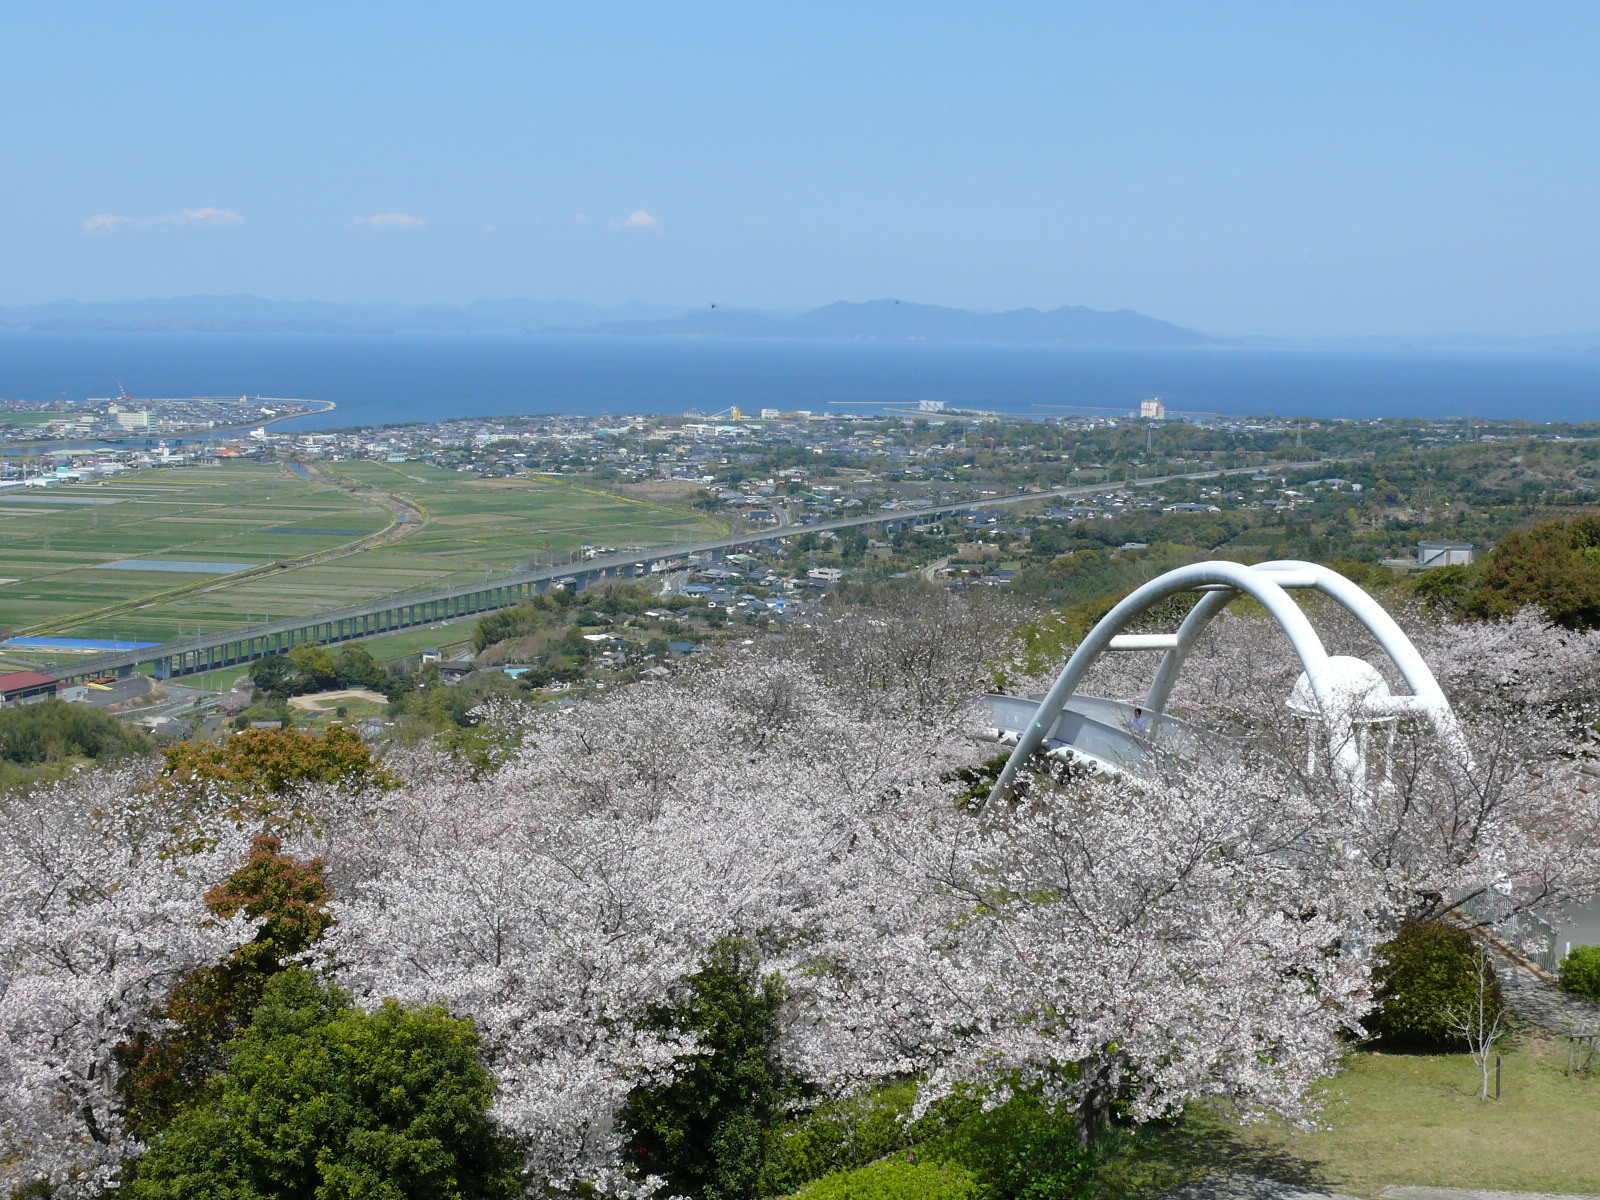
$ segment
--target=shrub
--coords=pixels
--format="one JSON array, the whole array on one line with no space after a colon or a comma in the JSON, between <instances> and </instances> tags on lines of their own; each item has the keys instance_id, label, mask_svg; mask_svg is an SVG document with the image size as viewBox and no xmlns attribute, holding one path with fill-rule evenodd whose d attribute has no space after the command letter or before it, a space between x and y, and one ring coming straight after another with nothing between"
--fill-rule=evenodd
<instances>
[{"instance_id":1,"label":"shrub","mask_svg":"<svg viewBox=\"0 0 1600 1200\"><path fill-rule=\"evenodd\" d=\"M122 1189L134 1200L227 1197L231 1200L313 1200L324 1197L406 1197L410 1200L450 1200L467 1195L484 1200L523 1194L513 1146L487 1116L494 1094L494 1079L480 1061L477 1034L470 1022L449 1017L442 1009L407 1011L391 1000L371 1014L355 1009L343 991L321 985L304 969L290 969L272 979L250 1025L230 1046L231 1060L198 1103L179 1113L134 1166L132 1179Z\"/></svg>"},{"instance_id":2,"label":"shrub","mask_svg":"<svg viewBox=\"0 0 1600 1200\"><path fill-rule=\"evenodd\" d=\"M335 725L319 735L290 729L244 730L221 745L195 742L183 743L165 750L165 769L156 787L173 791L202 790L212 785L240 804L270 796L290 795L309 785L329 784L351 793L369 788L390 789L399 785L399 778L386 769L352 729Z\"/></svg>"},{"instance_id":3,"label":"shrub","mask_svg":"<svg viewBox=\"0 0 1600 1200\"><path fill-rule=\"evenodd\" d=\"M527 602L487 615L479 620L474 628L473 643L475 652L480 653L495 643L512 638L525 636L551 624L560 618L550 615L554 605L541 597L536 600Z\"/></svg>"},{"instance_id":4,"label":"shrub","mask_svg":"<svg viewBox=\"0 0 1600 1200\"><path fill-rule=\"evenodd\" d=\"M1493 619L1508 616L1524 605L1538 605L1552 622L1575 630L1600 626L1600 518L1586 516L1568 520L1550 520L1508 532L1486 559L1475 586L1466 597L1465 606L1469 614Z\"/></svg>"},{"instance_id":5,"label":"shrub","mask_svg":"<svg viewBox=\"0 0 1600 1200\"><path fill-rule=\"evenodd\" d=\"M857 1170L832 1174L820 1179L800 1193L800 1200L975 1200L979 1193L978 1182L971 1173L957 1164L948 1162L913 1162L897 1159L873 1163Z\"/></svg>"},{"instance_id":6,"label":"shrub","mask_svg":"<svg viewBox=\"0 0 1600 1200\"><path fill-rule=\"evenodd\" d=\"M1595 1002L1600 1002L1600 946L1581 946L1572 949L1561 962L1559 969L1559 986L1563 990Z\"/></svg>"},{"instance_id":7,"label":"shrub","mask_svg":"<svg viewBox=\"0 0 1600 1200\"><path fill-rule=\"evenodd\" d=\"M188 971L176 981L161 1013L168 1027L155 1035L141 1034L118 1050L124 1070L118 1085L124 1099L124 1116L133 1132L146 1139L166 1126L176 1113L203 1094L208 1079L225 1064L228 1044L249 1023L271 980L295 957L315 943L333 922L327 906L333 895L324 878L322 859L300 861L281 853L281 841L268 835L257 835L245 863L204 897L209 910L227 919L241 912L262 922L253 939L238 948L225 962Z\"/></svg>"},{"instance_id":8,"label":"shrub","mask_svg":"<svg viewBox=\"0 0 1600 1200\"><path fill-rule=\"evenodd\" d=\"M1457 1049L1463 1044L1450 1025L1451 1013L1477 1007L1480 965L1474 941L1464 930L1437 922L1419 922L1405 924L1395 937L1377 949L1381 963L1376 976L1378 1006L1368 1020L1368 1030L1395 1047L1432 1050ZM1488 992L1485 1020L1492 1022L1503 1008L1499 980L1490 970L1485 976Z\"/></svg>"},{"instance_id":9,"label":"shrub","mask_svg":"<svg viewBox=\"0 0 1600 1200\"><path fill-rule=\"evenodd\" d=\"M939 1102L917 1121L910 1120L918 1089L915 1082L903 1081L878 1088L869 1093L825 1102L808 1114L791 1122L778 1134L776 1152L780 1164L776 1172L778 1191L793 1191L807 1183L835 1173L850 1171L925 1141L978 1111L977 1101L955 1098Z\"/></svg>"},{"instance_id":10,"label":"shrub","mask_svg":"<svg viewBox=\"0 0 1600 1200\"><path fill-rule=\"evenodd\" d=\"M925 1145L927 1156L960 1165L976 1179L984 1200L1059 1200L1088 1193L1100 1155L1079 1145L1074 1114L1030 1095L1018 1095L1004 1105L972 1117Z\"/></svg>"},{"instance_id":11,"label":"shrub","mask_svg":"<svg viewBox=\"0 0 1600 1200\"><path fill-rule=\"evenodd\" d=\"M0 759L23 767L77 758L104 759L149 752L149 742L135 729L121 723L115 716L86 706L49 699L38 703L0 710Z\"/></svg>"}]
</instances>

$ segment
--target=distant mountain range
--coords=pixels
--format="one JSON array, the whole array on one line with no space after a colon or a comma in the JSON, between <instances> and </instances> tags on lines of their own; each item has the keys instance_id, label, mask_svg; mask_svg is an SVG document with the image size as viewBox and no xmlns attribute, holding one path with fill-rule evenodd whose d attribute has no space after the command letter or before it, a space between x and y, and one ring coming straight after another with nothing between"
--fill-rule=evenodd
<instances>
[{"instance_id":1,"label":"distant mountain range","mask_svg":"<svg viewBox=\"0 0 1600 1200\"><path fill-rule=\"evenodd\" d=\"M1080 307L984 313L890 300L857 303L841 302L801 313L716 307L698 310L641 304L606 307L576 303L523 300L480 301L460 306L415 306L266 300L249 294L114 302L64 302L0 309L0 328L76 331L306 332L345 333L406 332L507 332L710 337L911 340L1118 346L1178 346L1207 344L1212 340L1192 330L1127 310L1109 312Z\"/></svg>"},{"instance_id":2,"label":"distant mountain range","mask_svg":"<svg viewBox=\"0 0 1600 1200\"><path fill-rule=\"evenodd\" d=\"M64 301L0 309L0 329L85 331L276 332L360 334L419 332L921 341L1113 347L1241 346L1378 352L1504 350L1600 353L1600 331L1528 337L1464 334L1449 335L1294 338L1254 336L1216 337L1129 310L1106 311L1070 305L1047 311L1031 308L986 313L886 299L858 303L842 301L803 312L715 307L697 308L633 303L615 306L524 299L482 300L463 305L350 304L313 301L278 301L244 294L101 302Z\"/></svg>"},{"instance_id":3,"label":"distant mountain range","mask_svg":"<svg viewBox=\"0 0 1600 1200\"><path fill-rule=\"evenodd\" d=\"M1128 310L1106 311L1068 305L1048 312L1031 308L985 313L885 299L861 303L839 302L792 316L756 310L713 307L662 319L604 323L591 326L586 332L622 335L954 341L958 342L1100 346L1190 346L1212 344L1212 340L1199 332Z\"/></svg>"},{"instance_id":4,"label":"distant mountain range","mask_svg":"<svg viewBox=\"0 0 1600 1200\"><path fill-rule=\"evenodd\" d=\"M554 324L574 329L605 323L657 319L682 314L685 308L637 303L610 307L572 302L549 302L519 299L480 301L458 306L439 305L351 304L311 301L279 301L244 294L224 296L203 295L131 301L91 302L65 301L0 309L0 328L77 331L306 332L347 333L416 332L532 332Z\"/></svg>"}]
</instances>

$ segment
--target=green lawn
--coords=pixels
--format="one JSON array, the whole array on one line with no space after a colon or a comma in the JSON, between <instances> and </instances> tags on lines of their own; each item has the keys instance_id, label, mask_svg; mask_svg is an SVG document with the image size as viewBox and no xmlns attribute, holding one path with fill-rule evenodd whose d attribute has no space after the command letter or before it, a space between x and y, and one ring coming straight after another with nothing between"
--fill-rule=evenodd
<instances>
[{"instance_id":1,"label":"green lawn","mask_svg":"<svg viewBox=\"0 0 1600 1200\"><path fill-rule=\"evenodd\" d=\"M1386 1186L1403 1185L1582 1194L1600 1192L1600 1077L1565 1078L1566 1043L1529 1039L1504 1055L1502 1100L1485 1102L1477 1099L1478 1069L1467 1055L1412 1056L1362 1052L1351 1054L1346 1070L1324 1085L1323 1129L1299 1132L1276 1123L1236 1130L1211 1114L1193 1113L1176 1128L1137 1139L1141 1151L1128 1166L1127 1195L1143 1192L1135 1183L1141 1177L1164 1185L1201 1169L1249 1172L1372 1198Z\"/></svg>"},{"instance_id":2,"label":"green lawn","mask_svg":"<svg viewBox=\"0 0 1600 1200\"><path fill-rule=\"evenodd\" d=\"M381 661L390 661L421 653L424 649L453 647L464 643L470 645L474 629L479 616L473 615L435 624L364 639L358 643Z\"/></svg>"}]
</instances>

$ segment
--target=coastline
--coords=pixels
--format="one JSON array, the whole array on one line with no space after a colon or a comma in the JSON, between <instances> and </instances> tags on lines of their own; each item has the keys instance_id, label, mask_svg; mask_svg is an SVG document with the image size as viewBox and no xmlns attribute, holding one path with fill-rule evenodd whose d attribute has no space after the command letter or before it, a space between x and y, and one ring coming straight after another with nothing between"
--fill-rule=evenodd
<instances>
[{"instance_id":1,"label":"coastline","mask_svg":"<svg viewBox=\"0 0 1600 1200\"><path fill-rule=\"evenodd\" d=\"M29 442L17 441L0 443L0 452L17 451L36 453L57 450L83 449L98 446L124 447L149 445L156 441L171 440L179 443L210 440L291 420L320 416L335 411L339 405L334 401L255 396L250 398L259 401L322 406L308 411L288 412L262 420L186 432L174 432L161 435L150 434L130 437L103 437L83 439L54 439Z\"/></svg>"}]
</instances>

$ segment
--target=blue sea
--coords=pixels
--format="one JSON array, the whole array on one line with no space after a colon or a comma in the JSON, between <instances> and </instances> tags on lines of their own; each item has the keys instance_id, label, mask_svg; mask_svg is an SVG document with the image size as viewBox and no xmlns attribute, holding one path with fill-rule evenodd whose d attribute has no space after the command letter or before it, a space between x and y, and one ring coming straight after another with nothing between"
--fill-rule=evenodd
<instances>
[{"instance_id":1,"label":"blue sea","mask_svg":"<svg viewBox=\"0 0 1600 1200\"><path fill-rule=\"evenodd\" d=\"M0 332L0 397L35 401L113 396L120 384L136 397L245 394L335 401L334 413L287 423L285 428L314 428L519 413L586 414L779 409L869 413L921 401L1047 418L1085 409L1126 410L1157 395L1174 411L1332 418L1384 416L1514 418L1542 421L1600 421L1600 354L1337 351L1239 348L1117 349L952 344L510 335Z\"/></svg>"}]
</instances>

